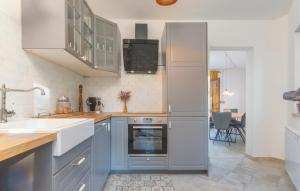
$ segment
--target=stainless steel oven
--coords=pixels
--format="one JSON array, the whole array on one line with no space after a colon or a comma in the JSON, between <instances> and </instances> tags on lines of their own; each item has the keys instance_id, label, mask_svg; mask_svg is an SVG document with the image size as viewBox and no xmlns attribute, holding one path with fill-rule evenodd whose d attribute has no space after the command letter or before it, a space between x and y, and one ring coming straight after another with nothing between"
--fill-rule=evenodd
<instances>
[{"instance_id":1,"label":"stainless steel oven","mask_svg":"<svg viewBox=\"0 0 300 191\"><path fill-rule=\"evenodd\" d=\"M167 117L129 117L128 120L128 152L129 156L167 156Z\"/></svg>"}]
</instances>

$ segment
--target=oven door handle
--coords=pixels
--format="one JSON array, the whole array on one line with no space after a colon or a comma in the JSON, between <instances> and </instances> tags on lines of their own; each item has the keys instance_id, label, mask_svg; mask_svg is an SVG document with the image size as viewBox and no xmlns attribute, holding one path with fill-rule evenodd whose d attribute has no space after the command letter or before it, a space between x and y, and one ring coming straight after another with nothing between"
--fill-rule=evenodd
<instances>
[{"instance_id":1,"label":"oven door handle","mask_svg":"<svg viewBox=\"0 0 300 191\"><path fill-rule=\"evenodd\" d=\"M163 126L134 126L131 128L136 129L163 129Z\"/></svg>"}]
</instances>

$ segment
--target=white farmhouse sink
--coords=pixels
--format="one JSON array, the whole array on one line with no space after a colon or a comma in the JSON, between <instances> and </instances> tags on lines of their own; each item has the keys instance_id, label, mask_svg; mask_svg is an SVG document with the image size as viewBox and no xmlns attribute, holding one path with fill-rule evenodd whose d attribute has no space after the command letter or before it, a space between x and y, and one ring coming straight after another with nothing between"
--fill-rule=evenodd
<instances>
[{"instance_id":1,"label":"white farmhouse sink","mask_svg":"<svg viewBox=\"0 0 300 191\"><path fill-rule=\"evenodd\" d=\"M14 121L3 124L0 124L0 133L22 134L27 133L47 133L56 132L57 134L57 138L55 142L54 140L53 147L53 156L60 156L62 155L76 146L90 137L94 135L94 119L88 119L82 118L80 119L29 119L18 121Z\"/></svg>"}]
</instances>

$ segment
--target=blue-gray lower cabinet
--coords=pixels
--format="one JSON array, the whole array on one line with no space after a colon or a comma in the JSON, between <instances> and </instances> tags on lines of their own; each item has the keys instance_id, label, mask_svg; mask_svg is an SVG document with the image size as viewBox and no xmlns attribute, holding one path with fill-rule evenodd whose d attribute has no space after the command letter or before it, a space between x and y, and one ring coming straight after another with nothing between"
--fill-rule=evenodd
<instances>
[{"instance_id":1,"label":"blue-gray lower cabinet","mask_svg":"<svg viewBox=\"0 0 300 191\"><path fill-rule=\"evenodd\" d=\"M93 191L98 191L102 190L105 184L105 183L110 171L110 120L106 120L95 124L95 130L93 142L93 147L92 152L93 160L92 164L93 174L93 187L92 185Z\"/></svg>"},{"instance_id":2,"label":"blue-gray lower cabinet","mask_svg":"<svg viewBox=\"0 0 300 191\"><path fill-rule=\"evenodd\" d=\"M127 170L128 168L128 125L127 118L125 117L113 117L111 120L111 170L117 170L115 171L122 170Z\"/></svg>"},{"instance_id":3,"label":"blue-gray lower cabinet","mask_svg":"<svg viewBox=\"0 0 300 191\"><path fill-rule=\"evenodd\" d=\"M90 138L77 146L63 155L59 157L53 157L52 161L53 183L53 191L69 191L78 190L91 191L91 171L92 155L91 151L93 138Z\"/></svg>"},{"instance_id":4,"label":"blue-gray lower cabinet","mask_svg":"<svg viewBox=\"0 0 300 191\"><path fill-rule=\"evenodd\" d=\"M26 152L14 157L4 161L0 161L0 191L53 191L52 186L52 142L42 146Z\"/></svg>"},{"instance_id":5,"label":"blue-gray lower cabinet","mask_svg":"<svg viewBox=\"0 0 300 191\"><path fill-rule=\"evenodd\" d=\"M208 170L208 117L169 117L168 144L169 170Z\"/></svg>"}]
</instances>

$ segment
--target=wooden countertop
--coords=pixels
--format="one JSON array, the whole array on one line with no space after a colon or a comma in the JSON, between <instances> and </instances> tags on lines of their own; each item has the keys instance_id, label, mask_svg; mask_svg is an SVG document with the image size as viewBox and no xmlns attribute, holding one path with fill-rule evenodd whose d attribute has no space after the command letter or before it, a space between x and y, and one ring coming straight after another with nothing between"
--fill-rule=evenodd
<instances>
[{"instance_id":1,"label":"wooden countertop","mask_svg":"<svg viewBox=\"0 0 300 191\"><path fill-rule=\"evenodd\" d=\"M56 133L42 133L22 134L18 134L0 133L0 162L18 155L48 143L53 141L56 140Z\"/></svg>"},{"instance_id":2,"label":"wooden countertop","mask_svg":"<svg viewBox=\"0 0 300 191\"><path fill-rule=\"evenodd\" d=\"M98 113L100 114L94 113L85 112L83 113L77 113L63 114L51 115L50 118L91 118L95 119L95 123L102 121L111 117L145 117L143 116L150 117L165 117L169 116L165 113L130 113L114 112L110 112Z\"/></svg>"}]
</instances>

